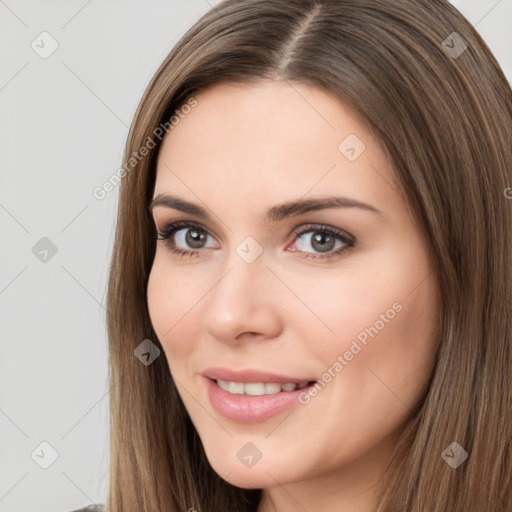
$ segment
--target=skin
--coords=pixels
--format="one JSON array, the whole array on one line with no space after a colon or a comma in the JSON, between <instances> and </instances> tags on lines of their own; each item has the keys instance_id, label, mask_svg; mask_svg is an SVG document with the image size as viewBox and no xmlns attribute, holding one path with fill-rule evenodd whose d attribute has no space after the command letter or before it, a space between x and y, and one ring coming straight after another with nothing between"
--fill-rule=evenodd
<instances>
[{"instance_id":1,"label":"skin","mask_svg":"<svg viewBox=\"0 0 512 512\"><path fill-rule=\"evenodd\" d=\"M158 161L154 196L167 192L208 209L210 221L160 205L152 212L158 232L174 221L194 221L208 233L198 256L173 255L169 242L159 241L148 285L148 303L152 324L161 342L182 399L202 441L207 457L216 473L235 486L264 489L259 512L299 510L369 512L373 509L375 485L412 410L423 400L434 364L437 345L439 297L427 244L413 218L382 147L350 107L320 88L294 83L266 81L256 85L218 84L195 95L198 103L164 139ZM263 422L240 424L218 414L209 401L202 372L211 367L251 368L289 375L321 378L366 327L373 326L397 302L402 308L362 348L312 399ZM288 201L325 197L338 194L370 204L382 213L352 207L321 209L270 223L265 219L266 209ZM355 245L330 258L303 257L323 254L312 237L322 223L355 237ZM248 235L254 238L264 251L253 263L247 263L235 250ZM353 162L337 147L350 134L356 134L366 148ZM242 464L236 453L251 441L263 455L251 469ZM173 236L179 248L192 251L198 247L185 244L186 227ZM293 232L309 223L315 225L299 238ZM339 241L329 252L345 246Z\"/></svg>"}]
</instances>

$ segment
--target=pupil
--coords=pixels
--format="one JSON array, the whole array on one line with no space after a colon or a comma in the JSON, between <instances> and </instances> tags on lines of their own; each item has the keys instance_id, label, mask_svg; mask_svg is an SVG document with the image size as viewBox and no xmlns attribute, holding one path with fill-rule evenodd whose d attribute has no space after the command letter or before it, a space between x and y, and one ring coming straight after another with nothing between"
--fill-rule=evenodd
<instances>
[{"instance_id":1,"label":"pupil","mask_svg":"<svg viewBox=\"0 0 512 512\"><path fill-rule=\"evenodd\" d=\"M312 246L320 252L327 252L332 250L335 241L332 236L321 232L316 232L312 239ZM323 244L319 246L314 246L317 242Z\"/></svg>"},{"instance_id":2,"label":"pupil","mask_svg":"<svg viewBox=\"0 0 512 512\"><path fill-rule=\"evenodd\" d=\"M189 229L186 236L186 242L192 247L196 248L200 248L202 247L202 243L200 242L204 242L205 237L205 233L196 229Z\"/></svg>"}]
</instances>

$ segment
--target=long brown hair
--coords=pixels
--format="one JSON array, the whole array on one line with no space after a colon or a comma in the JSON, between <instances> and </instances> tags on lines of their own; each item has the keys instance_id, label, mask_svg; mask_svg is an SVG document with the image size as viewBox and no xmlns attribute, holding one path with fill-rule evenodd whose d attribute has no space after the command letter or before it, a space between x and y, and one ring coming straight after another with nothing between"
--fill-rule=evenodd
<instances>
[{"instance_id":1,"label":"long brown hair","mask_svg":"<svg viewBox=\"0 0 512 512\"><path fill-rule=\"evenodd\" d=\"M512 90L492 53L471 24L446 0L224 0L198 20L171 51L151 81L136 112L126 144L116 232L108 292L108 327L111 376L111 466L107 511L118 512L162 511L233 512L256 510L261 491L236 488L219 477L209 465L198 436L179 397L164 356L145 366L134 355L134 350L146 338L163 350L151 325L146 300L146 287L155 251L155 228L147 208L154 189L156 161L161 140L159 128L180 121L176 112L200 90L222 81L256 84L267 79L309 84L325 89L352 106L384 146L418 225L429 242L440 292L440 343L426 398L409 420L383 477L377 512L511 512L512 506L512 199ZM454 470L440 455L455 441L468 453L468 458Z\"/></svg>"}]
</instances>

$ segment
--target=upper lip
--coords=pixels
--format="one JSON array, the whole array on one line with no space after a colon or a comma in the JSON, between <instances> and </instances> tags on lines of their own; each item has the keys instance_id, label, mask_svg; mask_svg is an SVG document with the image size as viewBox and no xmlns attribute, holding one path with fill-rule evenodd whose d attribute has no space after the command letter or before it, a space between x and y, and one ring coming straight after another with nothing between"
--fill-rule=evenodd
<instances>
[{"instance_id":1,"label":"upper lip","mask_svg":"<svg viewBox=\"0 0 512 512\"><path fill-rule=\"evenodd\" d=\"M225 381L231 382L254 383L278 383L282 384L289 383L297 383L316 381L316 378L308 377L304 377L288 376L250 368L243 370L220 367L208 368L203 373L204 376L210 379L215 380L219 379Z\"/></svg>"}]
</instances>

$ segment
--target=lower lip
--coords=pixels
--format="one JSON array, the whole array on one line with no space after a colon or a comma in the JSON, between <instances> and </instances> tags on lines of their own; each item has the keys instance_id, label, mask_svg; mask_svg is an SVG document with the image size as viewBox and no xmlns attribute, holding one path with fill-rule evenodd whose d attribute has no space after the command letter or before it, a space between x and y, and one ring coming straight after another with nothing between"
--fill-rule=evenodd
<instances>
[{"instance_id":1,"label":"lower lip","mask_svg":"<svg viewBox=\"0 0 512 512\"><path fill-rule=\"evenodd\" d=\"M231 420L241 423L250 423L263 422L300 403L298 399L300 393L307 392L309 388L312 384L304 388L289 392L280 392L275 394L258 396L253 396L238 394L232 394L220 388L214 380L206 378L206 383L210 400L215 410L223 416Z\"/></svg>"}]
</instances>

